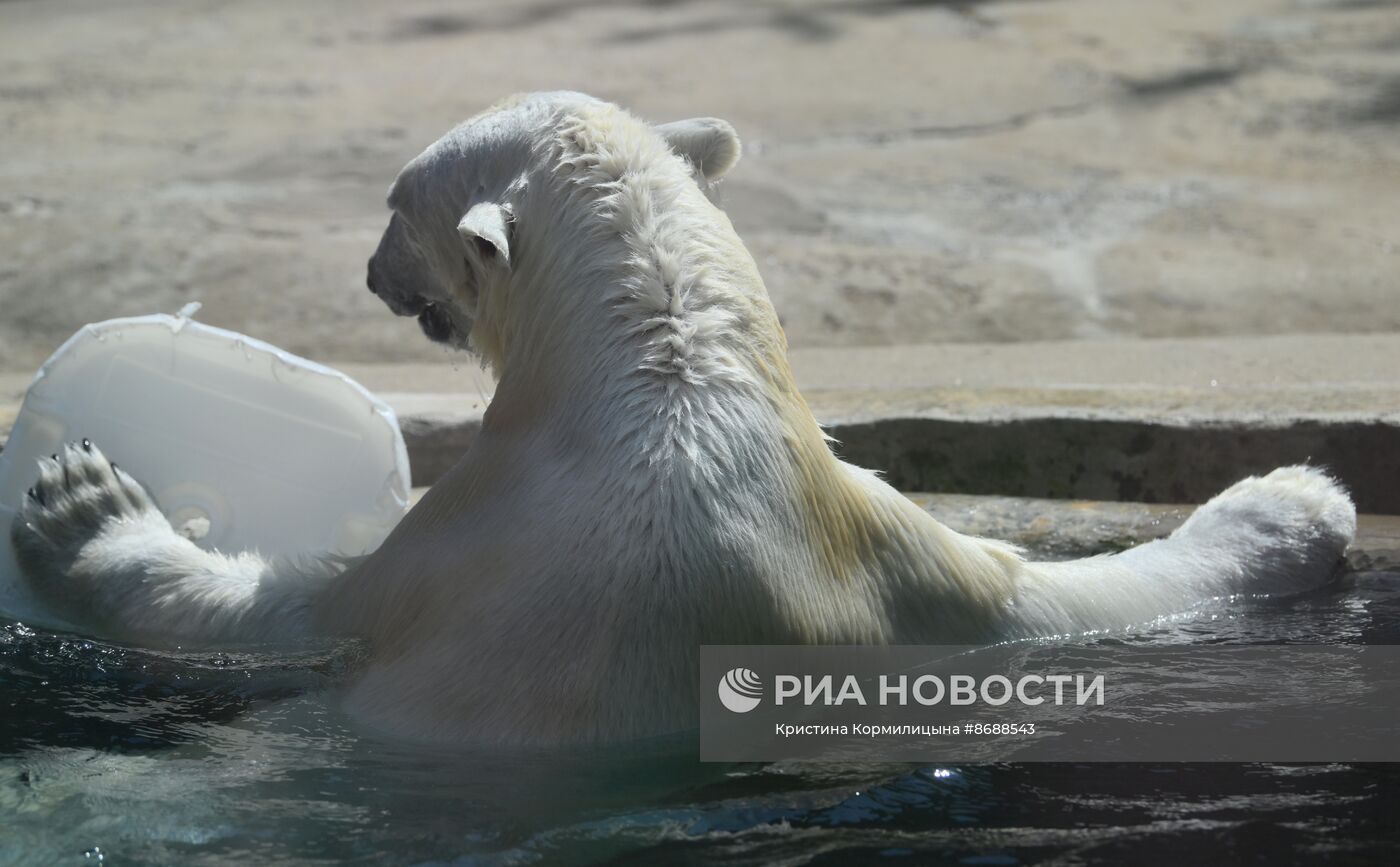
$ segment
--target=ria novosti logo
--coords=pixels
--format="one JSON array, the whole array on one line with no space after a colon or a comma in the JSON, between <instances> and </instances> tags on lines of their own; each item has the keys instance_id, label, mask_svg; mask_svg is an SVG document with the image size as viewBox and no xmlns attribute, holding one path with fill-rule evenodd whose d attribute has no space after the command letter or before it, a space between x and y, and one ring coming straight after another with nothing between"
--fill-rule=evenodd
<instances>
[{"instance_id":1,"label":"ria novosti logo","mask_svg":"<svg viewBox=\"0 0 1400 867\"><path fill-rule=\"evenodd\" d=\"M939 705L966 706L980 703L994 708L1013 702L1030 707L1048 702L1057 706L1066 705L1105 704L1106 676L1101 674L1090 677L1079 674L1026 674L1014 682L1006 675L994 674L981 677L963 674L944 676L925 674L912 679L906 674L878 676L878 691L870 696L866 692L876 685L874 677L863 680L855 675L776 675L774 679L774 707L795 703L806 707L854 705L867 708L873 701L877 706ZM730 670L719 680L718 695L724 707L733 713L749 713L761 703L765 687L759 675L749 668L737 667ZM1054 695L1040 694L1052 690Z\"/></svg>"},{"instance_id":2,"label":"ria novosti logo","mask_svg":"<svg viewBox=\"0 0 1400 867\"><path fill-rule=\"evenodd\" d=\"M754 672L746 668L734 668L726 673L721 679L718 688L718 695L725 708L734 713L746 713L756 708L762 699L763 689L761 678Z\"/></svg>"}]
</instances>

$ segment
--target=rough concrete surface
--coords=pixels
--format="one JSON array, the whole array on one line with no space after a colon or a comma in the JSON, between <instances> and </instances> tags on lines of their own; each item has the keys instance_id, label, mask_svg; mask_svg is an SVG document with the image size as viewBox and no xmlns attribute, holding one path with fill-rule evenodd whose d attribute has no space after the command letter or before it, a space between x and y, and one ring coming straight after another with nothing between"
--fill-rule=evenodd
<instances>
[{"instance_id":1,"label":"rough concrete surface","mask_svg":"<svg viewBox=\"0 0 1400 867\"><path fill-rule=\"evenodd\" d=\"M1365 510L1400 513L1400 32L1400 3L1389 0L1178 0L1169 4L1110 0L620 0L219 2L0 0L0 432L8 429L30 370L83 322L204 302L200 318L347 368L399 409L420 483L438 477L472 441L492 386L470 359L445 355L363 289L364 264L386 220L381 198L397 168L450 126L510 91L571 86L616 100L657 121L706 113L731 119L746 141L746 157L723 187L725 205L756 256L789 334L798 381L850 460L880 469L902 489L1196 503L1242 475L1309 458L1339 472Z\"/></svg>"},{"instance_id":2,"label":"rough concrete surface","mask_svg":"<svg viewBox=\"0 0 1400 867\"><path fill-rule=\"evenodd\" d=\"M533 0L510 3L358 0L134 2L6 0L0 13L0 369L29 370L81 323L120 314L172 311L193 298L206 303L202 317L324 361L441 361L443 356L363 290L363 266L386 219L381 198L398 167L450 126L513 90L571 87L617 100L656 121L708 113L731 119L747 141L747 156L725 187L727 207L755 254L795 347L1041 340L1090 337L1382 332L1400 330L1400 5L1384 0L1180 0L1170 3L1076 0L1010 2Z\"/></svg>"}]
</instances>

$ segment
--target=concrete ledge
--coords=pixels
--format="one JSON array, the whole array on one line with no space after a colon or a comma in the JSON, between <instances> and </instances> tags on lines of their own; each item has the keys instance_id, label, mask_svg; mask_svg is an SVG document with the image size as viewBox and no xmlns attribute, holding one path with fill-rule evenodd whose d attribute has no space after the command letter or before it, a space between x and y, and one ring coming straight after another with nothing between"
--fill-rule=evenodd
<instances>
[{"instance_id":1,"label":"concrete ledge","mask_svg":"<svg viewBox=\"0 0 1400 867\"><path fill-rule=\"evenodd\" d=\"M1176 424L1157 421L1052 416L991 420L974 420L898 414L864 423L833 423L829 429L843 458L861 466L879 469L899 489L1041 497L1158 502L1201 502L1246 475L1265 473L1279 466L1305 462L1326 467L1346 484L1362 511L1400 515L1400 423L1300 417L1266 424L1219 418L1197 424Z\"/></svg>"},{"instance_id":2,"label":"concrete ledge","mask_svg":"<svg viewBox=\"0 0 1400 867\"><path fill-rule=\"evenodd\" d=\"M957 345L794 350L793 369L815 415L839 442L840 455L856 464L880 470L900 490L1157 503L1200 502L1242 477L1300 461L1327 466L1350 487L1362 512L1400 515L1400 335L1112 341L998 345ZM402 424L417 484L433 483L472 445L489 399L490 379L468 362L458 365L337 365L395 406ZM28 377L0 374L0 431L8 428Z\"/></svg>"},{"instance_id":3,"label":"concrete ledge","mask_svg":"<svg viewBox=\"0 0 1400 867\"><path fill-rule=\"evenodd\" d=\"M843 458L879 470L898 488L977 494L1154 502L1200 502L1246 475L1301 461L1327 466L1350 487L1362 511L1400 515L1400 335L1314 336L1240 338L797 349L790 354L796 377L814 413L838 441ZM476 372L421 365L398 368L348 366L346 370L380 391L401 412L418 483L431 482L455 462L479 430L486 381ZM395 392L413 382L438 394ZM479 390L457 393L466 379Z\"/></svg>"},{"instance_id":4,"label":"concrete ledge","mask_svg":"<svg viewBox=\"0 0 1400 867\"><path fill-rule=\"evenodd\" d=\"M837 395L814 393L809 402L837 442L837 453L857 465L877 469L897 488L989 495L1167 503L1199 503L1246 475L1263 473L1282 465L1305 462L1326 466L1349 486L1362 512L1400 515L1400 422L1393 419L1317 413L1266 420L1245 415L1184 418L1091 413L1082 406L1042 407L1032 412L1024 404L1004 406L1001 413L958 413L954 399L933 410L939 395L927 392L896 399L884 394L879 411L852 411L851 403ZM483 408L465 395L387 396L399 412L417 484L431 484L460 458L480 430Z\"/></svg>"}]
</instances>

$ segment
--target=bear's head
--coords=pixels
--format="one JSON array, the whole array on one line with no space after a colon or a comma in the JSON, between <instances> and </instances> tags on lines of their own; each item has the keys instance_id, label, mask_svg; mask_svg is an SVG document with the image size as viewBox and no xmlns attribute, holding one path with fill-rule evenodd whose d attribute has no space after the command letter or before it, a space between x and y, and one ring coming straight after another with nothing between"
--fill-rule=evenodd
<instances>
[{"instance_id":1,"label":"bear's head","mask_svg":"<svg viewBox=\"0 0 1400 867\"><path fill-rule=\"evenodd\" d=\"M477 349L494 363L485 335L473 340L473 326L482 319L488 295L507 295L512 278L531 251L517 244L519 221L530 219L525 191L533 178L559 169L545 144L552 141L573 110L608 105L582 93L550 92L515 96L462 123L406 165L392 185L387 203L394 214L368 266L367 286L397 315L416 317L428 339L462 349ZM685 159L702 188L725 173L739 160L740 143L731 125L719 119L699 118L650 127L675 154Z\"/></svg>"}]
</instances>

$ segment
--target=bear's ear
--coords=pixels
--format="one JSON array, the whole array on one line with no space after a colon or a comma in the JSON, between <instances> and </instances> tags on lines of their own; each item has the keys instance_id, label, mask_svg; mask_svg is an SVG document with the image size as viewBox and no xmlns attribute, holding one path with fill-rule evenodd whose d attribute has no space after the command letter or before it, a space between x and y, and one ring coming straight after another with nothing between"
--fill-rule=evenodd
<instances>
[{"instance_id":1,"label":"bear's ear","mask_svg":"<svg viewBox=\"0 0 1400 867\"><path fill-rule=\"evenodd\" d=\"M673 151L689 160L705 179L714 180L724 175L738 162L742 150L739 138L731 125L726 121L716 118L694 118L661 125L656 128L667 141Z\"/></svg>"},{"instance_id":2,"label":"bear's ear","mask_svg":"<svg viewBox=\"0 0 1400 867\"><path fill-rule=\"evenodd\" d=\"M501 264L508 266L510 261L509 234L513 216L505 207L493 202L481 202L472 206L461 219L457 228L464 240L476 250L484 263L489 262L494 258L499 260Z\"/></svg>"}]
</instances>

